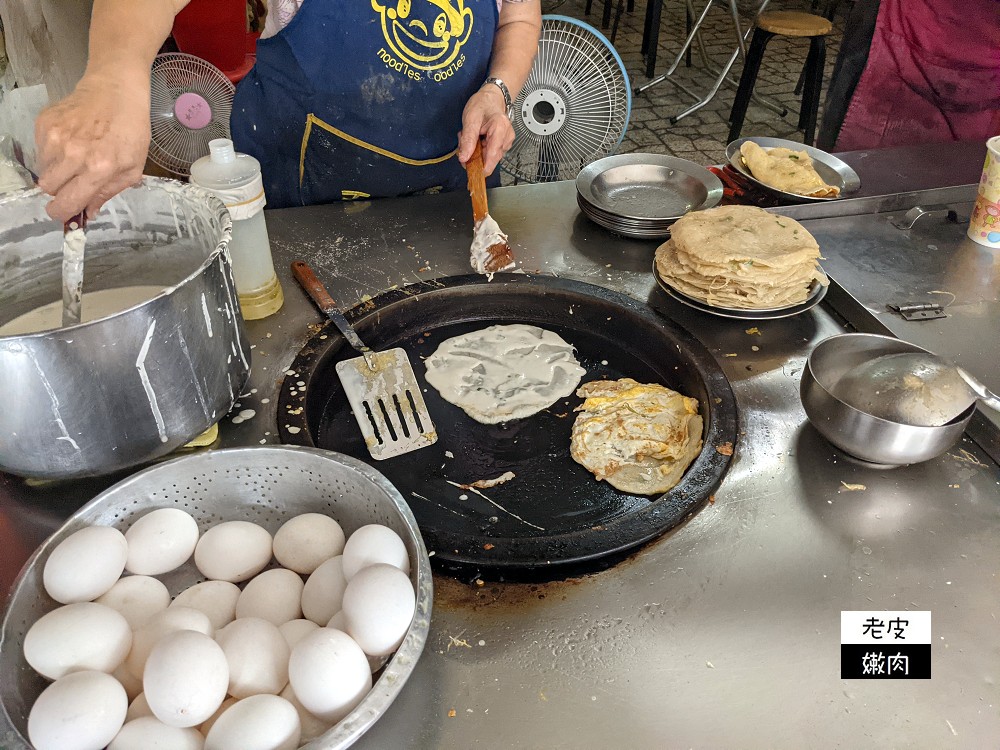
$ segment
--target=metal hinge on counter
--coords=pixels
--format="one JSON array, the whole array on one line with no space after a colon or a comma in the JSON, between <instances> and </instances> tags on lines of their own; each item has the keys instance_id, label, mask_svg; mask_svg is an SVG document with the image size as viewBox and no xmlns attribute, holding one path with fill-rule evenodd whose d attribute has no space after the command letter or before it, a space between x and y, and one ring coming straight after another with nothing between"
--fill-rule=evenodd
<instances>
[{"instance_id":1,"label":"metal hinge on counter","mask_svg":"<svg viewBox=\"0 0 1000 750\"><path fill-rule=\"evenodd\" d=\"M904 305L886 305L887 309L900 315L907 321L915 321L948 317L941 304L925 303L924 304Z\"/></svg>"},{"instance_id":2,"label":"metal hinge on counter","mask_svg":"<svg viewBox=\"0 0 1000 750\"><path fill-rule=\"evenodd\" d=\"M955 209L948 206L934 205L932 206L914 206L900 219L894 219L890 222L898 228L905 231L913 228L917 221L926 217L935 218L942 218L949 222L956 223L968 222L969 216L960 216Z\"/></svg>"}]
</instances>

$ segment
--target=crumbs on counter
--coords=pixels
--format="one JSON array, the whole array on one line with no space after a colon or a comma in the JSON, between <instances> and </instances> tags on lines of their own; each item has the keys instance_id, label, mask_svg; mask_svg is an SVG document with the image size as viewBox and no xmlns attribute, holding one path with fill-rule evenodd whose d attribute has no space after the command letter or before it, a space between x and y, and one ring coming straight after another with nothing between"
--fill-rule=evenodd
<instances>
[{"instance_id":1,"label":"crumbs on counter","mask_svg":"<svg viewBox=\"0 0 1000 750\"><path fill-rule=\"evenodd\" d=\"M848 483L841 481L841 484L845 491L863 491L867 489L866 485L862 484L854 484Z\"/></svg>"},{"instance_id":2,"label":"crumbs on counter","mask_svg":"<svg viewBox=\"0 0 1000 750\"><path fill-rule=\"evenodd\" d=\"M720 445L716 446L716 450L719 454L727 456L733 455L733 445L731 442L727 442Z\"/></svg>"}]
</instances>

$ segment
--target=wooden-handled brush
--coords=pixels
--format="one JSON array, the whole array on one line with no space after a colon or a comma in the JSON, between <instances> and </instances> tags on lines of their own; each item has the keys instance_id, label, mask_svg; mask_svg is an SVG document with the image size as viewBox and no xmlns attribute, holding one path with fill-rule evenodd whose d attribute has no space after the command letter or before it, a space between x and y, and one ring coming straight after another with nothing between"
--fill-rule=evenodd
<instances>
[{"instance_id":1,"label":"wooden-handled brush","mask_svg":"<svg viewBox=\"0 0 1000 750\"><path fill-rule=\"evenodd\" d=\"M502 232L496 222L489 216L485 180L481 143L477 141L473 154L466 166L469 191L473 210L474 226L474 237L471 249L471 265L478 273L492 273L513 267L514 263L513 251L507 242L507 235Z\"/></svg>"}]
</instances>

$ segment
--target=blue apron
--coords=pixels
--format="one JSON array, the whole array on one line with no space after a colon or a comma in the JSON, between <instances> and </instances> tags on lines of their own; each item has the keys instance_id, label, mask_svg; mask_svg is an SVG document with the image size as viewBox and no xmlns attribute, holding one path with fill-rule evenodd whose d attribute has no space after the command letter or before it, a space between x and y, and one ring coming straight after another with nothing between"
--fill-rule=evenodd
<instances>
[{"instance_id":1,"label":"blue apron","mask_svg":"<svg viewBox=\"0 0 1000 750\"><path fill-rule=\"evenodd\" d=\"M258 42L256 65L237 87L231 118L232 138L237 150L255 156L260 162L269 207L284 207L358 198L396 196L437 189L450 190L466 186L465 171L454 156L464 105L486 79L498 14L495 0L307 0L279 34Z\"/></svg>"}]
</instances>

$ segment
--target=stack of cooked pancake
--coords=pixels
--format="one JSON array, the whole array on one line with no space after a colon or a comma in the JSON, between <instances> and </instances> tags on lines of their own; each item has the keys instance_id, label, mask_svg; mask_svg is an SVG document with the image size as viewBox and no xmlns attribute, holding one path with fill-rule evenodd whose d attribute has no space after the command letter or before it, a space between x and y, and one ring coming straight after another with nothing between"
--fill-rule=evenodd
<instances>
[{"instance_id":1,"label":"stack of cooked pancake","mask_svg":"<svg viewBox=\"0 0 1000 750\"><path fill-rule=\"evenodd\" d=\"M802 225L791 219L773 214L756 207L733 205L689 213L671 227L671 238L656 250L656 268L661 278L677 291L712 306L741 309L760 309L790 306L804 302L809 296L813 283L828 284L828 279L818 265L820 251L815 239Z\"/></svg>"},{"instance_id":2,"label":"stack of cooked pancake","mask_svg":"<svg viewBox=\"0 0 1000 750\"><path fill-rule=\"evenodd\" d=\"M572 427L571 456L600 479L625 492L646 495L665 493L679 482L684 472L701 451L703 422L698 413L698 401L658 384L641 384L629 377L614 381L593 381L583 384L576 393L585 400Z\"/></svg>"}]
</instances>

